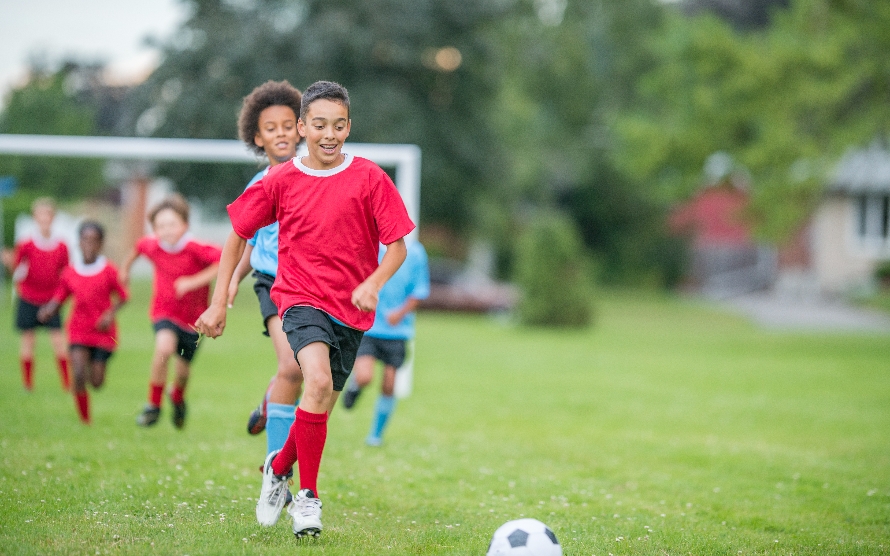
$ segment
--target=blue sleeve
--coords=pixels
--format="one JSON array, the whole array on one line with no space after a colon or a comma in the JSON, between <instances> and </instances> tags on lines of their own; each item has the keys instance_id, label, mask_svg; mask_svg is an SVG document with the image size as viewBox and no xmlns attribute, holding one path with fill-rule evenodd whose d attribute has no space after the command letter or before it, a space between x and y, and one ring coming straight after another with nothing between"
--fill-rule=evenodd
<instances>
[{"instance_id":1,"label":"blue sleeve","mask_svg":"<svg viewBox=\"0 0 890 556\"><path fill-rule=\"evenodd\" d=\"M428 256L422 244L418 242L410 248L415 251L412 260L413 286L410 296L416 299L422 300L429 298L430 288L430 280L429 273Z\"/></svg>"}]
</instances>

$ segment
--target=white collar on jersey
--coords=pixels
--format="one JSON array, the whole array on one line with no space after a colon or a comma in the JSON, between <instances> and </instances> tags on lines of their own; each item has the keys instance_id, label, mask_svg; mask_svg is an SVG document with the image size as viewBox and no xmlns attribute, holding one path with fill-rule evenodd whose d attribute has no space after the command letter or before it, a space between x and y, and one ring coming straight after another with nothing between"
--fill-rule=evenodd
<instances>
[{"instance_id":1,"label":"white collar on jersey","mask_svg":"<svg viewBox=\"0 0 890 556\"><path fill-rule=\"evenodd\" d=\"M57 248L61 241L59 237L52 235L48 238L44 237L38 230L31 237L32 240L36 247L44 251L51 251Z\"/></svg>"},{"instance_id":2,"label":"white collar on jersey","mask_svg":"<svg viewBox=\"0 0 890 556\"><path fill-rule=\"evenodd\" d=\"M347 169L353 160L353 155L346 153L342 153L344 156L344 161L339 165L333 168L326 170L320 170L312 169L304 165L301 157L295 157L293 160L294 165L302 172L313 177L329 177L337 174Z\"/></svg>"},{"instance_id":3,"label":"white collar on jersey","mask_svg":"<svg viewBox=\"0 0 890 556\"><path fill-rule=\"evenodd\" d=\"M73 266L75 271L82 276L93 276L99 274L107 265L107 258L103 255L101 255L92 263L87 264L80 261L76 261Z\"/></svg>"},{"instance_id":4,"label":"white collar on jersey","mask_svg":"<svg viewBox=\"0 0 890 556\"><path fill-rule=\"evenodd\" d=\"M168 253L174 254L179 252L183 250L188 242L192 240L192 236L190 232L186 232L175 244L171 244L162 240L158 239L158 243L161 249Z\"/></svg>"}]
</instances>

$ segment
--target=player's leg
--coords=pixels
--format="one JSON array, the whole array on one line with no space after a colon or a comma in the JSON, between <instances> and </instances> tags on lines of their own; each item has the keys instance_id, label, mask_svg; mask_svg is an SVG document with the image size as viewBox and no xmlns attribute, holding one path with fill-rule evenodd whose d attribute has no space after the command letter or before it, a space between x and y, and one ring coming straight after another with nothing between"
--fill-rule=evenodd
<instances>
[{"instance_id":1,"label":"player's leg","mask_svg":"<svg viewBox=\"0 0 890 556\"><path fill-rule=\"evenodd\" d=\"M24 330L21 331L20 350L20 359L23 385L29 391L33 389L33 380L34 356L36 341L36 337L35 328Z\"/></svg>"},{"instance_id":2,"label":"player's leg","mask_svg":"<svg viewBox=\"0 0 890 556\"><path fill-rule=\"evenodd\" d=\"M377 356L375 352L373 339L367 335L363 337L358 349L355 364L353 367L351 377L346 387L343 406L347 409L351 409L356 402L363 388L369 384L373 378L374 367L377 360Z\"/></svg>"},{"instance_id":3,"label":"player's leg","mask_svg":"<svg viewBox=\"0 0 890 556\"><path fill-rule=\"evenodd\" d=\"M178 338L174 331L169 328L164 320L155 324L155 348L151 362L149 383L148 402L137 419L137 424L141 426L152 426L158 422L163 394L167 376L168 362L175 352L178 344Z\"/></svg>"},{"instance_id":4,"label":"player's leg","mask_svg":"<svg viewBox=\"0 0 890 556\"><path fill-rule=\"evenodd\" d=\"M90 422L89 399L87 391L87 387L90 362L91 357L89 348L81 345L72 345L69 351L72 370L72 391L81 421L87 424Z\"/></svg>"},{"instance_id":5,"label":"player's leg","mask_svg":"<svg viewBox=\"0 0 890 556\"><path fill-rule=\"evenodd\" d=\"M273 343L278 364L276 375L269 389L266 415L267 453L277 450L282 448L288 437L290 429L294 421L296 408L302 390L303 378L302 372L286 336L283 331L280 318L276 315L269 318L266 323L268 331Z\"/></svg>"},{"instance_id":6,"label":"player's leg","mask_svg":"<svg viewBox=\"0 0 890 556\"><path fill-rule=\"evenodd\" d=\"M170 392L170 397L173 408L173 423L176 428L183 429L187 410L185 399L185 391L190 375L190 361L180 356L174 358L174 364L175 374L173 383Z\"/></svg>"},{"instance_id":7,"label":"player's leg","mask_svg":"<svg viewBox=\"0 0 890 556\"><path fill-rule=\"evenodd\" d=\"M68 348L66 339L64 334L60 327L48 327L50 340L56 359L62 385L66 391L70 389L70 379L68 353Z\"/></svg>"},{"instance_id":8,"label":"player's leg","mask_svg":"<svg viewBox=\"0 0 890 556\"><path fill-rule=\"evenodd\" d=\"M375 406L375 411L368 437L366 439L367 444L373 446L379 446L382 442L382 435L391 415L394 411L396 403L394 395L394 387L397 368L388 364L384 366L384 374L381 386L381 392Z\"/></svg>"},{"instance_id":9,"label":"player's leg","mask_svg":"<svg viewBox=\"0 0 890 556\"><path fill-rule=\"evenodd\" d=\"M94 358L90 363L90 383L96 391L104 385L106 375L107 361L106 359L98 358Z\"/></svg>"}]
</instances>

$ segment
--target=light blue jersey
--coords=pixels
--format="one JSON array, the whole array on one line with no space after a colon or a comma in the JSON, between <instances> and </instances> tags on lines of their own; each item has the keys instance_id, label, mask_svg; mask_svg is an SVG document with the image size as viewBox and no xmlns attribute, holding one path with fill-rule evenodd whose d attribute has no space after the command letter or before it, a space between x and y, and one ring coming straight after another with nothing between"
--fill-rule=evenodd
<instances>
[{"instance_id":1,"label":"light blue jersey","mask_svg":"<svg viewBox=\"0 0 890 556\"><path fill-rule=\"evenodd\" d=\"M279 224L277 221L269 225L258 230L252 238L246 242L253 247L250 259L251 267L255 270L273 276L277 276L278 258L278 246ZM270 167L268 167L257 173L249 183L246 189L253 185L268 173Z\"/></svg>"},{"instance_id":2,"label":"light blue jersey","mask_svg":"<svg viewBox=\"0 0 890 556\"><path fill-rule=\"evenodd\" d=\"M375 319L372 327L366 334L374 338L410 340L415 336L415 316L413 312L407 315L401 322L394 326L390 325L386 319L386 315L402 307L409 297L420 300L425 299L429 296L430 284L428 260L427 254L422 244L416 241L406 239L407 256L404 262L398 270L383 287L379 293ZM386 248L382 248L379 256L381 261Z\"/></svg>"}]
</instances>

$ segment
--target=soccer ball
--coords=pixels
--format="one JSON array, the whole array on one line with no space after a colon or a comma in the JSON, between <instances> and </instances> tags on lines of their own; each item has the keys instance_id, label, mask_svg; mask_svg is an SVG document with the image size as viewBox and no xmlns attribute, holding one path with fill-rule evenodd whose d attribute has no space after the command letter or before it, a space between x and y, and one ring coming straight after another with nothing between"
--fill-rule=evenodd
<instances>
[{"instance_id":1,"label":"soccer ball","mask_svg":"<svg viewBox=\"0 0 890 556\"><path fill-rule=\"evenodd\" d=\"M487 556L562 556L562 548L552 530L543 523L535 519L525 518L507 522L498 528L494 534L487 552Z\"/></svg>"}]
</instances>

